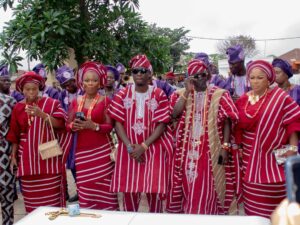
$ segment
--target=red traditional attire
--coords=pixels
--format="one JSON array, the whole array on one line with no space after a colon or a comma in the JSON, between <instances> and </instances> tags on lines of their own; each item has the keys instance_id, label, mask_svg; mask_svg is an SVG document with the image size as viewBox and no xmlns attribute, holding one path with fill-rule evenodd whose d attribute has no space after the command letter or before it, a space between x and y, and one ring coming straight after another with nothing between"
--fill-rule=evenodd
<instances>
[{"instance_id":1,"label":"red traditional attire","mask_svg":"<svg viewBox=\"0 0 300 225\"><path fill-rule=\"evenodd\" d=\"M185 109L177 125L176 134L177 143L173 161L171 179L171 188L167 202L167 211L178 213L182 212L193 214L227 214L229 210L232 211L235 205L236 183L235 177L239 174L234 170L232 158L230 163L226 165L218 165L218 158L223 140L223 135L224 121L229 118L234 124L238 118L237 111L231 98L228 92L222 89L215 87L211 87L205 92L193 92L188 96ZM171 111L181 95L186 89L174 93L171 98ZM237 163L237 155L235 154L233 159Z\"/></svg>"},{"instance_id":2,"label":"red traditional attire","mask_svg":"<svg viewBox=\"0 0 300 225\"><path fill-rule=\"evenodd\" d=\"M65 190L63 190L65 187L65 165L66 157L68 153L71 141L71 134L57 131L56 133L61 147L63 151L63 155L44 160L43 161L38 151L38 147L42 132L43 118L37 117L28 118L28 115L25 111L26 104L23 101L16 104L13 110L9 133L8 132L7 138L10 142L18 144L17 156L18 166L18 170L17 175L19 176L22 183L22 187L26 211L29 212L40 206L57 206L62 207L65 203ZM37 103L38 107L44 112L57 119L65 121L66 119L66 115L59 102L53 99L42 97ZM43 143L52 140L51 135L51 130L49 126L45 126L44 137L42 137ZM29 120L31 121L31 125L28 124Z\"/></svg>"},{"instance_id":3,"label":"red traditional attire","mask_svg":"<svg viewBox=\"0 0 300 225\"><path fill-rule=\"evenodd\" d=\"M167 194L168 188L168 160L172 153L172 138L169 132L164 132L160 138L150 145L144 155L145 162L141 163L131 158L124 143L119 139L116 162L111 189L114 192L125 192L124 205L125 210L132 211L137 210L141 192L147 193L151 212L158 212L162 211L161 199L158 194ZM109 114L115 120L123 124L127 135L132 144L141 144L151 135L159 123L168 123L170 118L169 115L169 103L163 91L150 85L141 107L137 107L137 101L135 89L135 85L130 85L120 91L114 98L112 103L109 108ZM137 112L143 108L143 115L140 119Z\"/></svg>"},{"instance_id":4,"label":"red traditional attire","mask_svg":"<svg viewBox=\"0 0 300 225\"><path fill-rule=\"evenodd\" d=\"M78 131L77 143L75 154L76 181L80 207L87 208L113 210L118 210L118 203L117 194L109 191L110 187L114 164L111 160L110 155L113 146L110 134L113 127L112 124L105 123L106 109L110 103L109 98L105 97L105 99L97 103L91 111L91 120L94 122L99 124L101 130L97 131L86 129ZM71 104L70 115L73 112L77 112L79 106L76 98ZM88 109L83 107L82 111L87 119Z\"/></svg>"},{"instance_id":5,"label":"red traditional attire","mask_svg":"<svg viewBox=\"0 0 300 225\"><path fill-rule=\"evenodd\" d=\"M296 102L286 93L277 87L268 91L265 96L261 98L253 105L249 104L249 96L245 93L236 103L239 113L240 120L236 128L236 140L237 144L242 144L243 148L243 165L242 169L243 179L243 195L246 215L256 215L269 217L276 207L286 196L285 189L285 183L284 166L277 164L273 151L280 148L284 145L288 143L288 138L292 132L300 131L300 109Z\"/></svg>"}]
</instances>

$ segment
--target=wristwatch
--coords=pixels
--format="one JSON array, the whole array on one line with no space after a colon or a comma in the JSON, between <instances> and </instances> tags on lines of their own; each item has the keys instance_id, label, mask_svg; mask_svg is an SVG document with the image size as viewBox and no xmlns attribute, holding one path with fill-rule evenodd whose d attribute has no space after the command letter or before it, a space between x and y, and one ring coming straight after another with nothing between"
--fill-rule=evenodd
<instances>
[{"instance_id":1,"label":"wristwatch","mask_svg":"<svg viewBox=\"0 0 300 225\"><path fill-rule=\"evenodd\" d=\"M95 131L99 131L100 129L100 128L99 124L95 123Z\"/></svg>"},{"instance_id":2,"label":"wristwatch","mask_svg":"<svg viewBox=\"0 0 300 225\"><path fill-rule=\"evenodd\" d=\"M129 145L128 143L127 148L127 152L130 153L133 151L133 148L130 143Z\"/></svg>"}]
</instances>

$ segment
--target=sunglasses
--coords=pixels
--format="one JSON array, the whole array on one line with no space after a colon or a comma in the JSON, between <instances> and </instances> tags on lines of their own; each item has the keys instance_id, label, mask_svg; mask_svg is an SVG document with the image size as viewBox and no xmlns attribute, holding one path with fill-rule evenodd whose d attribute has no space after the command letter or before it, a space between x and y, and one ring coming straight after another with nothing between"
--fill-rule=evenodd
<instances>
[{"instance_id":1,"label":"sunglasses","mask_svg":"<svg viewBox=\"0 0 300 225\"><path fill-rule=\"evenodd\" d=\"M132 73L136 75L136 74L141 73L142 74L146 74L149 70L145 68L140 68L138 69L134 69L133 68Z\"/></svg>"},{"instance_id":2,"label":"sunglasses","mask_svg":"<svg viewBox=\"0 0 300 225\"><path fill-rule=\"evenodd\" d=\"M207 77L208 74L206 73L198 73L191 76L195 79L197 79L201 77L203 78Z\"/></svg>"}]
</instances>

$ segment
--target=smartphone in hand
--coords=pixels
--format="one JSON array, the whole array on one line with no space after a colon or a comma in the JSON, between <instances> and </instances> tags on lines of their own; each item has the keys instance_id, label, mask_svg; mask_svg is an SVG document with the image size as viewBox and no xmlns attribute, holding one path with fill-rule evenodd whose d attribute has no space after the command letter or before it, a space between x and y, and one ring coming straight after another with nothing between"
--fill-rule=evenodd
<instances>
[{"instance_id":1,"label":"smartphone in hand","mask_svg":"<svg viewBox=\"0 0 300 225\"><path fill-rule=\"evenodd\" d=\"M296 202L300 204L300 156L292 156L287 159L285 163L286 186L287 191L287 195L289 202Z\"/></svg>"},{"instance_id":2,"label":"smartphone in hand","mask_svg":"<svg viewBox=\"0 0 300 225\"><path fill-rule=\"evenodd\" d=\"M75 116L76 118L77 119L81 119L79 120L85 121L85 117L83 112L76 112Z\"/></svg>"}]
</instances>

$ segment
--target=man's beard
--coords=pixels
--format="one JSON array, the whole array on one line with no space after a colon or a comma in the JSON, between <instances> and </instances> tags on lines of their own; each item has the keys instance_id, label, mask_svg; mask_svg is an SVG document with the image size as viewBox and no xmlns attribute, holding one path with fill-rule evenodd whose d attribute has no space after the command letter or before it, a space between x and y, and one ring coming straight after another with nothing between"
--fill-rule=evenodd
<instances>
[{"instance_id":1,"label":"man's beard","mask_svg":"<svg viewBox=\"0 0 300 225\"><path fill-rule=\"evenodd\" d=\"M141 87L149 85L146 83L135 83L135 85Z\"/></svg>"},{"instance_id":2,"label":"man's beard","mask_svg":"<svg viewBox=\"0 0 300 225\"><path fill-rule=\"evenodd\" d=\"M10 93L10 89L2 89L0 92L2 92L4 94L9 95Z\"/></svg>"},{"instance_id":3,"label":"man's beard","mask_svg":"<svg viewBox=\"0 0 300 225\"><path fill-rule=\"evenodd\" d=\"M207 83L205 82L201 83L194 83L194 88L195 86L196 91L205 91L207 88Z\"/></svg>"}]
</instances>

